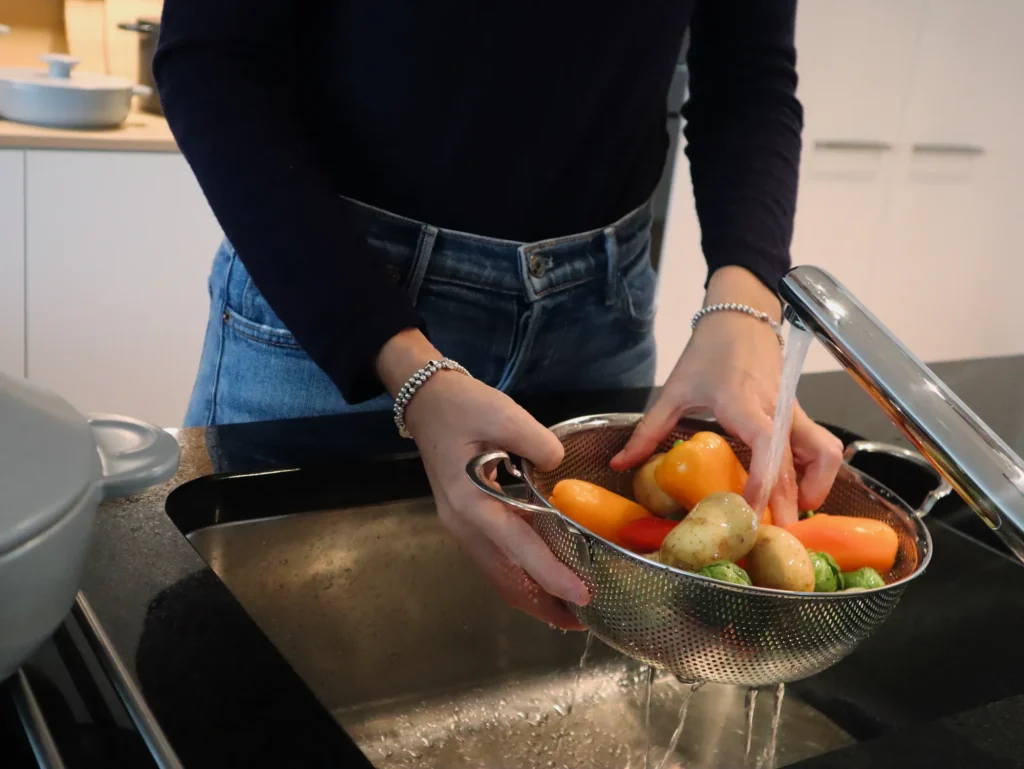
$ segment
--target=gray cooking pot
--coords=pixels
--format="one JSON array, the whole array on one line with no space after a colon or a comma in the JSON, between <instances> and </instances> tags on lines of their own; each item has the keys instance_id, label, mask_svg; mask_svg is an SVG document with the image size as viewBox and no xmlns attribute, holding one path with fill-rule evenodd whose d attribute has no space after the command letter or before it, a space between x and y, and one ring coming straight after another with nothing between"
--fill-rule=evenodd
<instances>
[{"instance_id":1,"label":"gray cooking pot","mask_svg":"<svg viewBox=\"0 0 1024 769\"><path fill-rule=\"evenodd\" d=\"M0 67L0 118L12 121L48 127L80 129L100 129L118 127L129 114L133 96L150 96L153 90L147 86L137 85L126 79L103 74L71 72L79 60L63 54L46 54L39 57L48 65L46 70L27 67Z\"/></svg>"},{"instance_id":2,"label":"gray cooking pot","mask_svg":"<svg viewBox=\"0 0 1024 769\"><path fill-rule=\"evenodd\" d=\"M139 83L151 89L151 93L140 100L140 108L147 112L158 115L163 113L153 73L153 60L159 39L160 25L159 20L150 18L140 18L135 22L118 24L119 29L139 33Z\"/></svg>"},{"instance_id":3,"label":"gray cooking pot","mask_svg":"<svg viewBox=\"0 0 1024 769\"><path fill-rule=\"evenodd\" d=\"M130 495L169 478L178 470L179 450L176 440L163 430L128 418L98 415L86 418L61 398L23 381L0 374L0 682L15 671L60 624L74 601L86 561L96 509L101 500Z\"/></svg>"}]
</instances>

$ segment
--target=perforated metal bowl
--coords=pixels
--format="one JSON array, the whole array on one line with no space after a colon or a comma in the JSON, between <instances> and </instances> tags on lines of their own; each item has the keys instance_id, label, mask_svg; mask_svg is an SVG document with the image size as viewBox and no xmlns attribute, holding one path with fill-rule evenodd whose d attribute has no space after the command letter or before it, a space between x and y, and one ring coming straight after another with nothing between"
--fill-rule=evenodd
<instances>
[{"instance_id":1,"label":"perforated metal bowl","mask_svg":"<svg viewBox=\"0 0 1024 769\"><path fill-rule=\"evenodd\" d=\"M534 527L556 556L584 581L592 596L586 607L569 606L580 622L606 643L632 657L670 672L685 680L756 686L795 681L822 671L847 655L888 617L911 580L923 571L931 557L931 538L921 519L926 510L914 511L888 489L845 463L821 511L883 520L898 532L899 548L895 564L885 576L886 587L855 593L798 593L729 584L651 562L589 532L554 509L547 500L558 481L571 478L592 482L632 499L632 473L613 473L608 462L626 443L641 414L607 414L570 420L551 428L565 447L565 460L554 472L540 472L525 460L520 472L503 452L484 453L468 464L467 472L481 490L531 515ZM487 483L487 471L498 461L505 461L510 472L524 481L531 494L531 503L510 498ZM667 450L673 442L707 430L721 432L714 423L684 419L658 450ZM871 444L869 450L885 450L923 464L924 460L902 449ZM749 449L730 438L731 445L745 465L749 462ZM949 489L944 485L927 499L928 508Z\"/></svg>"}]
</instances>

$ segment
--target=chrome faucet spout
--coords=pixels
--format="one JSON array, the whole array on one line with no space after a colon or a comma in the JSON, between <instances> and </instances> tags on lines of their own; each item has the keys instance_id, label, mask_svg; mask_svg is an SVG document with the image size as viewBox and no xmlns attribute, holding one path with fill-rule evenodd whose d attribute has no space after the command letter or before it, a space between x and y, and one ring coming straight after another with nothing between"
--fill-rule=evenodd
<instances>
[{"instance_id":1,"label":"chrome faucet spout","mask_svg":"<svg viewBox=\"0 0 1024 769\"><path fill-rule=\"evenodd\" d=\"M812 333L881 407L909 439L1020 559L1024 562L1024 462L925 365L862 305L845 287L825 271L808 265L793 268L780 282L780 293L786 304L785 317L796 326Z\"/></svg>"}]
</instances>

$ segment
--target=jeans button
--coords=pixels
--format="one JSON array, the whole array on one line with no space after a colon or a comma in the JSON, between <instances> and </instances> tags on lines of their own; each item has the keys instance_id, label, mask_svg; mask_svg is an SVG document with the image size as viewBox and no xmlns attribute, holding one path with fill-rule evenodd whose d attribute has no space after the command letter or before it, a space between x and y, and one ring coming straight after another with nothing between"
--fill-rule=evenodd
<instances>
[{"instance_id":1,"label":"jeans button","mask_svg":"<svg viewBox=\"0 0 1024 769\"><path fill-rule=\"evenodd\" d=\"M394 265L389 264L386 266L386 270L390 279L393 283L397 284L401 282L401 271Z\"/></svg>"},{"instance_id":2,"label":"jeans button","mask_svg":"<svg viewBox=\"0 0 1024 769\"><path fill-rule=\"evenodd\" d=\"M551 265L551 258L538 254L532 254L529 258L529 272L533 277L538 279L543 277Z\"/></svg>"}]
</instances>

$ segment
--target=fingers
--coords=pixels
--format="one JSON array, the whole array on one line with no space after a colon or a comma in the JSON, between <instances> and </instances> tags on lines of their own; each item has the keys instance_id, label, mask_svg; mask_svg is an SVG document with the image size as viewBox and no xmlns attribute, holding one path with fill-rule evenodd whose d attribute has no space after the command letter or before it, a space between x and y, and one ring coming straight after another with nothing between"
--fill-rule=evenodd
<instances>
[{"instance_id":1,"label":"fingers","mask_svg":"<svg viewBox=\"0 0 1024 769\"><path fill-rule=\"evenodd\" d=\"M564 455L564 449L561 443L553 433L538 422L526 411L514 403L510 398L504 404L505 408L498 410L489 421L485 429L485 440L505 450L527 459L542 471L554 470L561 462Z\"/></svg>"},{"instance_id":2,"label":"fingers","mask_svg":"<svg viewBox=\"0 0 1024 769\"><path fill-rule=\"evenodd\" d=\"M684 409L682 404L673 403L672 398L662 395L637 425L626 445L611 461L610 467L617 472L628 470L649 458L655 451L658 445L671 433Z\"/></svg>"},{"instance_id":3,"label":"fingers","mask_svg":"<svg viewBox=\"0 0 1024 769\"><path fill-rule=\"evenodd\" d=\"M755 399L740 396L723 399L714 409L715 416L721 425L732 435L742 441L751 449L750 473L744 492L744 496L750 504L754 505L768 493L775 480L764 477L763 470L769 457L772 428L772 419L765 413L763 405Z\"/></svg>"},{"instance_id":4,"label":"fingers","mask_svg":"<svg viewBox=\"0 0 1024 769\"><path fill-rule=\"evenodd\" d=\"M549 624L565 630L580 630L584 628L562 601L549 594L520 567L514 564L492 543L481 533L466 526L451 528L452 535L481 571L495 586L504 600L514 607Z\"/></svg>"},{"instance_id":5,"label":"fingers","mask_svg":"<svg viewBox=\"0 0 1024 769\"><path fill-rule=\"evenodd\" d=\"M769 501L772 514L772 521L774 525L784 527L797 522L798 518L798 491L792 451L787 447L780 466L777 480Z\"/></svg>"},{"instance_id":6,"label":"fingers","mask_svg":"<svg viewBox=\"0 0 1024 769\"><path fill-rule=\"evenodd\" d=\"M554 596L578 605L584 605L590 601L590 595L581 579L558 559L540 537L526 521L500 503L482 496L476 489L470 486L468 490L460 494L461 499L453 499L453 513L482 534L505 556L514 564L521 567L546 591Z\"/></svg>"},{"instance_id":7,"label":"fingers","mask_svg":"<svg viewBox=\"0 0 1024 769\"><path fill-rule=\"evenodd\" d=\"M791 441L795 457L802 470L798 500L799 508L805 510L815 510L823 504L832 486L843 460L843 443L829 431L812 421L798 404L794 412Z\"/></svg>"}]
</instances>

